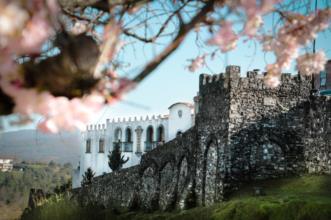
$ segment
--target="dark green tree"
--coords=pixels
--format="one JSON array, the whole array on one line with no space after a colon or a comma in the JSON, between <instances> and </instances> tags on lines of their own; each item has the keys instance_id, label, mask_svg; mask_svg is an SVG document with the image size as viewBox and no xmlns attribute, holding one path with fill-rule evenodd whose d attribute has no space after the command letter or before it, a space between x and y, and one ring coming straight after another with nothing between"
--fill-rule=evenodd
<instances>
[{"instance_id":1,"label":"dark green tree","mask_svg":"<svg viewBox=\"0 0 331 220\"><path fill-rule=\"evenodd\" d=\"M120 143L121 142L117 142L114 147L114 148L112 152L109 152L108 159L109 159L108 164L112 171L117 171L121 169L124 163L125 164L129 159L129 157L126 157L128 158L124 160L124 156L121 156Z\"/></svg>"},{"instance_id":2,"label":"dark green tree","mask_svg":"<svg viewBox=\"0 0 331 220\"><path fill-rule=\"evenodd\" d=\"M86 171L83 176L83 179L81 183L81 186L84 187L91 185L92 183L93 178L95 174L91 168L89 167Z\"/></svg>"}]
</instances>

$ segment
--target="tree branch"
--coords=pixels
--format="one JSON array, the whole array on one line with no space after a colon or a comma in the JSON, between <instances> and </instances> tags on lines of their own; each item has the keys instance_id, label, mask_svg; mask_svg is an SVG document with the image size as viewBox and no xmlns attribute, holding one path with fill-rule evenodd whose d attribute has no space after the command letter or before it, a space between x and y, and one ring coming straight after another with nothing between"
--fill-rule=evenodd
<instances>
[{"instance_id":1,"label":"tree branch","mask_svg":"<svg viewBox=\"0 0 331 220\"><path fill-rule=\"evenodd\" d=\"M137 83L138 83L142 81L144 79L154 70L170 55L175 51L184 40L186 36L195 26L197 24L203 21L208 13L213 10L215 1L208 1L204 7L201 10L189 23L181 25L179 30L176 36L172 42L156 57L146 65L144 69L132 80Z\"/></svg>"},{"instance_id":2,"label":"tree branch","mask_svg":"<svg viewBox=\"0 0 331 220\"><path fill-rule=\"evenodd\" d=\"M161 27L158 32L155 36L149 38L145 38L130 32L126 29L123 30L123 33L128 36L135 38L143 42L148 43L154 43L157 38L161 35L167 26L174 16L180 12L187 4L189 2L187 2L185 3L171 14L166 20Z\"/></svg>"}]
</instances>

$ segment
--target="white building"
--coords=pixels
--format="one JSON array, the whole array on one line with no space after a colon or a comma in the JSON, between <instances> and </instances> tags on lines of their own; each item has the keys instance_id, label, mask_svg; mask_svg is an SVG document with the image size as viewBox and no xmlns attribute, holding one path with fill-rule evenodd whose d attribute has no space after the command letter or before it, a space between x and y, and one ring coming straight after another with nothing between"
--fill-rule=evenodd
<instances>
[{"instance_id":1,"label":"white building","mask_svg":"<svg viewBox=\"0 0 331 220\"><path fill-rule=\"evenodd\" d=\"M0 159L0 171L3 172L11 172L13 169L13 159Z\"/></svg>"},{"instance_id":2,"label":"white building","mask_svg":"<svg viewBox=\"0 0 331 220\"><path fill-rule=\"evenodd\" d=\"M82 180L82 176L89 167L96 173L95 177L112 171L111 170L108 165L108 152L113 150L114 144L119 142L121 147L122 153L125 157L123 158L129 157L129 161L123 165L123 168L129 167L139 163L143 153L149 151L165 142L172 140L178 135L192 127L194 124L194 108L192 104L182 102L178 102L169 107L169 114L163 116L140 118L117 120L107 120L106 124L92 125L88 126L86 131L82 135L82 140L80 158L80 163L78 167L74 172L73 177L73 188L79 187Z\"/></svg>"}]
</instances>

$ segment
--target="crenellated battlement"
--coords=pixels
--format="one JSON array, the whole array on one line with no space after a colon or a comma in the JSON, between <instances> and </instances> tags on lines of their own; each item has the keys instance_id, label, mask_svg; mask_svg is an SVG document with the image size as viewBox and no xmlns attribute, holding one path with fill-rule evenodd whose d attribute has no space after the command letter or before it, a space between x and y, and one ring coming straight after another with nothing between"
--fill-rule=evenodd
<instances>
[{"instance_id":1,"label":"crenellated battlement","mask_svg":"<svg viewBox=\"0 0 331 220\"><path fill-rule=\"evenodd\" d=\"M156 115L148 116L148 115L144 117L143 116L137 117L138 116L132 117L127 117L119 118L121 117L110 119L106 119L106 124L95 124L87 125L86 127L86 131L90 132L95 131L105 131L107 127L111 124L117 124L115 125L130 123L135 123L144 122L155 121L166 120L168 119L168 115Z\"/></svg>"},{"instance_id":2,"label":"crenellated battlement","mask_svg":"<svg viewBox=\"0 0 331 220\"><path fill-rule=\"evenodd\" d=\"M246 76L241 76L240 71L240 67L238 66L231 65L226 67L225 73L216 74L212 75L205 74L201 74L199 84L200 92L202 95L204 90L207 90L216 86L220 89L229 89L234 87L237 88L238 86L242 88L255 88L257 84L262 85L258 88L264 89L268 89L264 84L264 77L266 74L266 72L260 73L258 69L255 69L251 71L247 71ZM304 85L307 85L307 82L311 79L308 77L304 77L300 75L293 75L289 73L281 73L281 86L292 85L290 86L296 85L300 86L304 81ZM231 82L235 82L236 86L229 86Z\"/></svg>"},{"instance_id":3,"label":"crenellated battlement","mask_svg":"<svg viewBox=\"0 0 331 220\"><path fill-rule=\"evenodd\" d=\"M86 127L86 131L102 131L106 130L106 124L102 123L104 124L95 124L87 125Z\"/></svg>"}]
</instances>

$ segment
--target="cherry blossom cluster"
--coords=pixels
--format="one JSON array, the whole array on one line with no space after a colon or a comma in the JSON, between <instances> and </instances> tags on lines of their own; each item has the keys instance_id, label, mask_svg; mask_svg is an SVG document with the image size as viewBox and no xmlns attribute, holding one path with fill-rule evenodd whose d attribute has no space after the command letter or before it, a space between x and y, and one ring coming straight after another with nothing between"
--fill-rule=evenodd
<instances>
[{"instance_id":1,"label":"cherry blossom cluster","mask_svg":"<svg viewBox=\"0 0 331 220\"><path fill-rule=\"evenodd\" d=\"M295 13L289 13L283 14L286 20L284 26L280 28L276 37L268 36L264 36L262 41L264 44L264 50L274 52L277 62L268 66L268 73L272 75L280 75L283 68L284 69L288 69L294 59L298 57L298 53L300 48L306 45L314 39L316 38L318 32L322 31L327 28L331 18L331 9L319 10L316 14L311 14L307 16ZM307 75L314 73L319 73L315 70L322 70L326 61L324 53L320 52L315 55L303 55L297 59L297 67L300 73ZM307 71L314 71L308 74ZM300 67L303 63L304 67ZM310 68L306 65L311 65Z\"/></svg>"},{"instance_id":2,"label":"cherry blossom cluster","mask_svg":"<svg viewBox=\"0 0 331 220\"><path fill-rule=\"evenodd\" d=\"M314 54L304 54L300 56L296 59L297 61L297 68L302 75L309 75L318 73L323 70L324 70L327 59L325 53L322 51L320 51Z\"/></svg>"},{"instance_id":3,"label":"cherry blossom cluster","mask_svg":"<svg viewBox=\"0 0 331 220\"><path fill-rule=\"evenodd\" d=\"M226 52L233 49L237 46L238 37L236 33L234 32L232 27L232 23L228 21L222 21L220 25L220 29L218 33L211 39L207 42L210 44L219 46L219 47L222 52Z\"/></svg>"},{"instance_id":4,"label":"cherry blossom cluster","mask_svg":"<svg viewBox=\"0 0 331 220\"><path fill-rule=\"evenodd\" d=\"M84 129L85 125L102 106L104 102L104 98L97 93L84 97L80 99L76 98L70 100L65 97L55 97L48 92L40 92L35 89L30 89L24 88L24 81L20 75L20 66L14 61L15 57L23 55L36 55L40 53L43 44L54 34L57 27L57 17L59 10L56 0L7 1L0 0L0 82L1 90L13 99L15 106L14 112L26 115L30 115L36 113L43 115L44 119L38 126L42 131L49 132L58 132L59 129L72 130L77 128Z\"/></svg>"},{"instance_id":5,"label":"cherry blossom cluster","mask_svg":"<svg viewBox=\"0 0 331 220\"><path fill-rule=\"evenodd\" d=\"M255 37L258 30L261 26L263 22L262 16L272 11L275 4L282 0L264 0L259 3L255 0L238 0L236 1L226 1L226 3L231 9L236 10L242 10L246 16L246 18L243 30L239 35L233 29L233 25L231 21L222 20L219 25L219 30L207 43L211 45L219 46L221 52L227 52L236 48L237 44L239 38L243 36L247 36L251 38ZM204 65L195 65L201 60L200 56L193 60L190 66L195 68L188 68L192 73Z\"/></svg>"},{"instance_id":6,"label":"cherry blossom cluster","mask_svg":"<svg viewBox=\"0 0 331 220\"><path fill-rule=\"evenodd\" d=\"M284 12L279 12L284 22L277 32L276 36L268 35L258 34L258 30L262 26L263 22L262 16L274 11L276 4L281 2L281 0L263 0L259 1L253 0L229 0L224 3L233 11L240 11L244 13L246 18L243 27L242 31L235 32L231 21L227 20L221 20L219 24L219 31L206 43L218 46L221 52L227 52L235 48L240 37L256 38L263 46L264 51L273 52L276 57L276 62L272 64L267 65L266 69L268 73L265 78L265 82L268 87L274 88L280 85L280 75L283 70L289 68L293 60L297 59L297 68L301 74L308 75L319 72L324 69L326 59L325 55L322 51L315 54L304 54L298 57L300 49L316 38L318 33L326 29L329 25L331 18L331 9L318 10L316 13L312 13L308 15L303 15L298 13ZM204 65L200 55L197 58L192 60L189 70L193 72Z\"/></svg>"},{"instance_id":7,"label":"cherry blossom cluster","mask_svg":"<svg viewBox=\"0 0 331 220\"><path fill-rule=\"evenodd\" d=\"M243 10L246 15L246 21L244 27L243 34L251 38L255 36L258 30L261 26L263 22L262 16L270 12L274 9L274 5L282 1L283 0L264 0L260 1L252 0L239 0L241 1L237 2L237 7L243 9Z\"/></svg>"},{"instance_id":8,"label":"cherry blossom cluster","mask_svg":"<svg viewBox=\"0 0 331 220\"><path fill-rule=\"evenodd\" d=\"M199 56L193 60L190 61L192 61L190 65L188 67L189 71L194 72L204 66L205 62L205 55L201 56Z\"/></svg>"}]
</instances>

